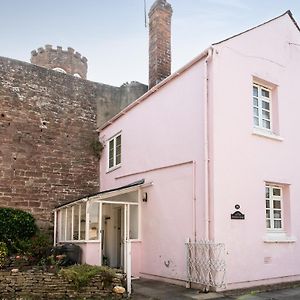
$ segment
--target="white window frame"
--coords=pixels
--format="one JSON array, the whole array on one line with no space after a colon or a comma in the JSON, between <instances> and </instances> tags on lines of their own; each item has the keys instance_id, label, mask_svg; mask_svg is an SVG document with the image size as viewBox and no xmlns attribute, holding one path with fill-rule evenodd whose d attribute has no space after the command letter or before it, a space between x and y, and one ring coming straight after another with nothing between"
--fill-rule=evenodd
<instances>
[{"instance_id":1,"label":"white window frame","mask_svg":"<svg viewBox=\"0 0 300 300\"><path fill-rule=\"evenodd\" d=\"M272 89L270 88L254 82L252 85L252 108L253 122L254 128L258 128L269 132L272 132ZM264 127L263 125L263 121L267 121L270 122L270 128ZM263 105L263 101L268 103L269 105L269 110L264 108L263 109L262 103ZM268 91L270 97L266 97L262 95L262 90ZM265 118L263 115L263 111L265 111L269 113L269 119ZM258 94L259 95L255 96L253 91L255 86L258 90ZM258 115L257 117L254 113L254 109L258 109ZM254 99L257 99L258 103L258 105L254 105ZM258 124L259 125L255 124L254 119L257 118L258 120Z\"/></svg>"},{"instance_id":2,"label":"white window frame","mask_svg":"<svg viewBox=\"0 0 300 300\"><path fill-rule=\"evenodd\" d=\"M122 135L120 131L119 133L118 133L108 140L107 141L108 148L107 153L107 171L110 171L120 167L121 166L122 158ZM120 155L121 155L120 161L117 165L116 159L117 159L116 151L117 145L116 146L116 141L118 137L121 137L121 151ZM110 161L110 142L113 141L113 162L112 166L109 165Z\"/></svg>"},{"instance_id":3,"label":"white window frame","mask_svg":"<svg viewBox=\"0 0 300 300\"><path fill-rule=\"evenodd\" d=\"M82 203L78 204L76 204L70 207L70 206L57 210L60 212L60 216L59 220L60 224L59 225L60 229L59 238L59 242L85 242L87 234L85 230L85 234L84 238L81 238L80 234L81 226L81 217ZM75 206L79 206L78 211L79 215L78 222L78 239L74 239L74 216ZM67 226L68 215L67 211L68 207L72 209L71 216L71 239L67 239ZM62 224L62 218L64 218L64 224ZM87 220L87 209L85 213Z\"/></svg>"},{"instance_id":4,"label":"white window frame","mask_svg":"<svg viewBox=\"0 0 300 300\"><path fill-rule=\"evenodd\" d=\"M284 202L283 193L283 187L278 185L270 184L266 184L265 187L265 191L268 187L269 191L269 198L267 198L266 191L265 192L265 207L266 225L267 231L270 233L283 233L284 231L284 211L283 209L284 205L283 200ZM280 191L280 196L274 196L273 194L273 190L275 189L279 189ZM275 218L274 215L274 211L280 211L281 217L279 218ZM275 225L275 221L281 221L281 228L275 228L274 223ZM274 201L280 201L280 208L274 208ZM267 210L269 210L270 214L270 215L269 219L267 216ZM270 222L270 227L267 226L267 221L269 220ZM267 202L269 199L269 207L267 207Z\"/></svg>"}]
</instances>

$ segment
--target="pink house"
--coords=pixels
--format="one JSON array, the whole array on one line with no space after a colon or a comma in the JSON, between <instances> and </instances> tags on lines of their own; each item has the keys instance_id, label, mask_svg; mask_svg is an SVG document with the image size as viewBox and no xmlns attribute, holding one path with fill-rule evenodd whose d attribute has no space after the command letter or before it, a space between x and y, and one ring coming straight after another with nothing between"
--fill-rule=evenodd
<instances>
[{"instance_id":1,"label":"pink house","mask_svg":"<svg viewBox=\"0 0 300 300\"><path fill-rule=\"evenodd\" d=\"M300 219L297 214L300 210L300 160L296 158L300 150L300 137L296 131L300 108L298 97L300 70L300 31L290 11L256 27L212 45L182 68L154 86L145 94L118 114L99 129L99 137L104 146L100 166L101 192L58 209L56 215L58 223L56 240L78 242L83 250L85 262L95 264L108 264L114 267L123 267L135 276L168 281L179 284L196 283L216 289L229 289L296 280L300 280Z\"/></svg>"}]
</instances>

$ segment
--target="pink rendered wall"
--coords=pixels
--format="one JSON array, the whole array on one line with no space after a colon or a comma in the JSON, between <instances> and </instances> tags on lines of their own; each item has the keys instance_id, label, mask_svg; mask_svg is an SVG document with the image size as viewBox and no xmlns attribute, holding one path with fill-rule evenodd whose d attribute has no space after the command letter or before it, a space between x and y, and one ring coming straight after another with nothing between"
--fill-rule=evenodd
<instances>
[{"instance_id":1,"label":"pink rendered wall","mask_svg":"<svg viewBox=\"0 0 300 300\"><path fill-rule=\"evenodd\" d=\"M131 250L132 256L134 259L132 263L132 276L137 277L141 276L140 275L141 265L141 242L139 241L137 242L132 242L131 245Z\"/></svg>"},{"instance_id":2,"label":"pink rendered wall","mask_svg":"<svg viewBox=\"0 0 300 300\"><path fill-rule=\"evenodd\" d=\"M78 243L74 242L74 244L77 244L82 250L82 263L84 263L92 265L100 265L100 259L99 250L100 245L98 241L98 243L89 242L85 243Z\"/></svg>"},{"instance_id":3,"label":"pink rendered wall","mask_svg":"<svg viewBox=\"0 0 300 300\"><path fill-rule=\"evenodd\" d=\"M248 286L250 281L260 285L264 279L284 280L284 276L296 276L300 274L300 254L299 237L300 219L298 215L300 208L300 161L297 156L300 152L300 140L298 130L298 124L300 108L299 93L300 63L300 47L288 43L300 44L300 33L287 15L254 30L215 46L213 68L211 74L213 88L211 92L213 127L211 142L213 146L211 153L212 161L213 183L212 197L214 204L213 218L214 228L214 237L216 241L226 243L227 276L228 288ZM253 77L264 80L276 86L278 101L278 132L284 141L253 135L252 89ZM285 209L284 216L288 224L288 238L297 238L295 243L266 243L265 198L265 181L289 184L290 202ZM235 203L241 206L240 211L245 214L245 220L231 220L230 216L235 210ZM288 201L287 196L283 201Z\"/></svg>"},{"instance_id":4,"label":"pink rendered wall","mask_svg":"<svg viewBox=\"0 0 300 300\"><path fill-rule=\"evenodd\" d=\"M104 142L118 132L122 130L122 167L106 174L107 164L107 145L105 146L100 163L100 178L102 190L113 188L127 184L139 179L145 178L146 182L153 182L153 186L146 188L148 195L148 203L141 203L141 233L140 269L141 275L155 275L178 279L186 279L186 266L185 243L187 238L192 238L193 194L193 159L196 163L196 177L197 185L196 189L197 231L198 237L203 237L203 111L203 93L204 71L203 62L199 62L181 75L180 80L175 78L140 104L136 106L101 132L100 140ZM182 163L182 165L171 167L170 166Z\"/></svg>"}]
</instances>

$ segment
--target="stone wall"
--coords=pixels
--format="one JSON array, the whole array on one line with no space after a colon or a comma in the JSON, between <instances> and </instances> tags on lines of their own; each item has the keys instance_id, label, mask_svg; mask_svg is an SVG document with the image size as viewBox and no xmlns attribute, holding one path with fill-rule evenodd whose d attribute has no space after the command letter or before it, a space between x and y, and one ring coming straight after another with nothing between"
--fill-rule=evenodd
<instances>
[{"instance_id":1,"label":"stone wall","mask_svg":"<svg viewBox=\"0 0 300 300\"><path fill-rule=\"evenodd\" d=\"M0 176L0 207L15 207L31 212L38 220L39 226L48 227L52 219L52 209L59 205L99 191L99 179L98 160L90 144L97 139L96 128L110 118L128 104L144 93L146 86L139 84L133 84L120 88L88 81L41 67L7 58L0 57Z\"/></svg>"},{"instance_id":2,"label":"stone wall","mask_svg":"<svg viewBox=\"0 0 300 300\"><path fill-rule=\"evenodd\" d=\"M22 299L66 299L70 298L77 299L103 299L103 297L111 295L111 299L119 299L123 296L114 294L112 290L114 286L122 286L124 283L124 279L122 274L117 274L112 283L107 286L104 285L105 280L100 275L96 275L86 287L83 287L77 290L72 282L69 281L58 275L47 273L40 271L31 271L14 273L1 271L0 274L0 299L4 300L8 300L17 298Z\"/></svg>"}]
</instances>

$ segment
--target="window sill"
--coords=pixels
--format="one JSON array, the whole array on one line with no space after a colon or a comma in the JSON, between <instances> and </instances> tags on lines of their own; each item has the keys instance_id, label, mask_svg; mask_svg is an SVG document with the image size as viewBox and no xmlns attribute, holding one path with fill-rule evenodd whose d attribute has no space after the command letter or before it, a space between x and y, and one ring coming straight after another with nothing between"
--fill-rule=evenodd
<instances>
[{"instance_id":1,"label":"window sill","mask_svg":"<svg viewBox=\"0 0 300 300\"><path fill-rule=\"evenodd\" d=\"M264 243L292 243L296 242L296 238L292 236L288 236L284 233L269 233L271 234L267 234L264 239Z\"/></svg>"},{"instance_id":2,"label":"window sill","mask_svg":"<svg viewBox=\"0 0 300 300\"><path fill-rule=\"evenodd\" d=\"M268 138L273 140L282 141L283 141L283 138L278 135L273 133L274 132L269 132L269 131L258 128L253 128L253 130L252 134L258 136Z\"/></svg>"},{"instance_id":3,"label":"window sill","mask_svg":"<svg viewBox=\"0 0 300 300\"><path fill-rule=\"evenodd\" d=\"M94 243L100 243L100 240L70 240L66 241L61 241L57 242L58 244L61 243L70 243L79 244Z\"/></svg>"},{"instance_id":4,"label":"window sill","mask_svg":"<svg viewBox=\"0 0 300 300\"><path fill-rule=\"evenodd\" d=\"M121 164L118 165L113 167L107 170L106 173L109 173L115 170L120 168L121 166Z\"/></svg>"},{"instance_id":5,"label":"window sill","mask_svg":"<svg viewBox=\"0 0 300 300\"><path fill-rule=\"evenodd\" d=\"M128 240L132 243L141 243L142 242L141 239L130 239Z\"/></svg>"}]
</instances>

